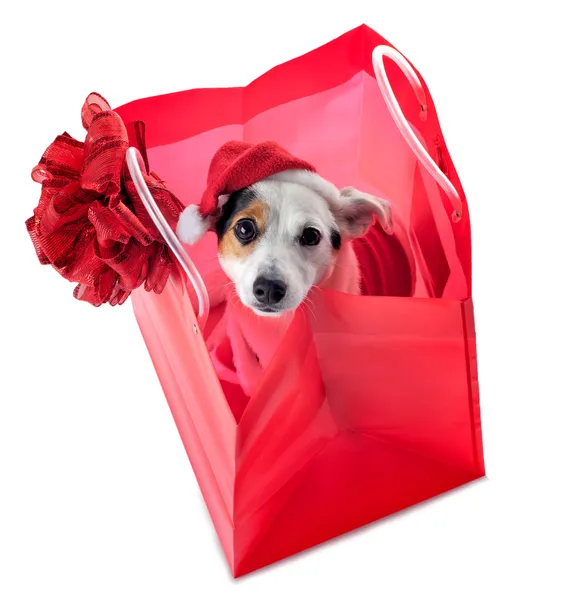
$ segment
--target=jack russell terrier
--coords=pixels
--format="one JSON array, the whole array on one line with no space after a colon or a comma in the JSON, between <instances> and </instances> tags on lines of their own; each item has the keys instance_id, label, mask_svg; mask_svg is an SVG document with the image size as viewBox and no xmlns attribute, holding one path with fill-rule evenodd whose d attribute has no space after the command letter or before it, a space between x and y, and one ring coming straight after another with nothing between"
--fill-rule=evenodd
<instances>
[{"instance_id":1,"label":"jack russell terrier","mask_svg":"<svg viewBox=\"0 0 561 600\"><path fill-rule=\"evenodd\" d=\"M217 234L219 262L231 285L227 286L232 292L224 297L219 290L210 290L211 305L226 299L226 334L229 339L237 379L248 398L254 393L264 370L268 365L298 306L309 301L308 294L315 286L352 294L360 294L360 270L351 240L364 235L376 218L386 233L391 233L393 227L391 205L386 201L349 187L340 190L321 177L310 164L293 156L272 141L254 145L238 141L227 143L218 150L211 162L206 190L199 205L188 206L181 215L177 227L177 235L183 243L195 243L209 230Z\"/></svg>"}]
</instances>

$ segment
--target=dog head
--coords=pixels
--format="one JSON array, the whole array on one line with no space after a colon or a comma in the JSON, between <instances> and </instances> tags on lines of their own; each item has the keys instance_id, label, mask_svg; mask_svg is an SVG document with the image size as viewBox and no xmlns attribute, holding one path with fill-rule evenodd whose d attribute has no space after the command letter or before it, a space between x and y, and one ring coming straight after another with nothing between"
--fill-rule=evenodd
<instances>
[{"instance_id":1,"label":"dog head","mask_svg":"<svg viewBox=\"0 0 561 600\"><path fill-rule=\"evenodd\" d=\"M331 275L342 244L364 234L376 217L387 231L391 230L392 222L390 203L352 188L342 189L337 200L327 199L308 187L290 181L263 180L229 195L222 205L220 213L213 225L218 238L218 253L221 266L234 285L241 302L259 315L276 316L295 309L304 299L314 285L319 285Z\"/></svg>"}]
</instances>

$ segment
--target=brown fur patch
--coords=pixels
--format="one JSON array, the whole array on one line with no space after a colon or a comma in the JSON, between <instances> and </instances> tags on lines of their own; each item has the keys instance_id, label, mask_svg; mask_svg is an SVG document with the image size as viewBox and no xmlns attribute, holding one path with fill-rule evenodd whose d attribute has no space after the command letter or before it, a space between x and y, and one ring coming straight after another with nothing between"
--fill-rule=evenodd
<instances>
[{"instance_id":1,"label":"brown fur patch","mask_svg":"<svg viewBox=\"0 0 561 600\"><path fill-rule=\"evenodd\" d=\"M256 199L250 202L245 208L235 215L230 226L221 239L218 246L218 253L224 258L231 258L242 259L248 256L251 252L256 243L265 231L267 223L268 206L262 200ZM256 238L251 242L244 245L237 238L234 232L235 225L242 219L251 219L255 221L258 232Z\"/></svg>"}]
</instances>

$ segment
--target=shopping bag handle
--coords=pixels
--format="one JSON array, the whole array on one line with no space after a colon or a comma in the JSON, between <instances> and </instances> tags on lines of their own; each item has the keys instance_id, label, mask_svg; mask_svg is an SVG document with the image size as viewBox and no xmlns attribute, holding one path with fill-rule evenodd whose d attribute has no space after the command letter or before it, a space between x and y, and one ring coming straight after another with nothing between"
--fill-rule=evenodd
<instances>
[{"instance_id":1,"label":"shopping bag handle","mask_svg":"<svg viewBox=\"0 0 561 600\"><path fill-rule=\"evenodd\" d=\"M398 129L417 158L425 168L432 176L448 196L453 206L452 221L456 222L460 220L462 215L462 201L455 187L440 169L421 143L406 119L390 85L383 61L384 57L391 59L401 70L413 88L421 108L420 117L422 121L427 119L427 104L425 91L417 75L410 64L400 52L386 45L379 45L373 51L372 58L374 71L382 96L391 115Z\"/></svg>"},{"instance_id":2,"label":"shopping bag handle","mask_svg":"<svg viewBox=\"0 0 561 600\"><path fill-rule=\"evenodd\" d=\"M143 158L137 148L129 147L126 154L126 161L131 175L132 181L147 212L166 243L177 259L181 267L187 276L193 287L198 301L198 316L199 330L203 330L207 320L209 311L209 298L206 286L199 272L183 246L161 212L149 190L146 184L140 164L144 164Z\"/></svg>"}]
</instances>

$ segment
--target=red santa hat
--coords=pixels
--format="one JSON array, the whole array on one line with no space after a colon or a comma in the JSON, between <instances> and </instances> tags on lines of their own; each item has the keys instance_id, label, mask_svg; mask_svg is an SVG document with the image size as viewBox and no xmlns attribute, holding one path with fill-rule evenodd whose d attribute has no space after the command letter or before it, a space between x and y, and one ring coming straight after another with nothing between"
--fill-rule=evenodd
<instances>
[{"instance_id":1,"label":"red santa hat","mask_svg":"<svg viewBox=\"0 0 561 600\"><path fill-rule=\"evenodd\" d=\"M215 154L210 165L207 182L207 187L203 194L200 204L187 206L179 218L176 231L180 240L185 243L192 244L199 240L209 229L230 194L263 180L274 180L298 183L313 190L328 200L337 203L340 193L336 186L322 178L316 171L314 167L305 161L295 157L274 142L266 142L255 144L238 141L232 141L223 145Z\"/></svg>"}]
</instances>

